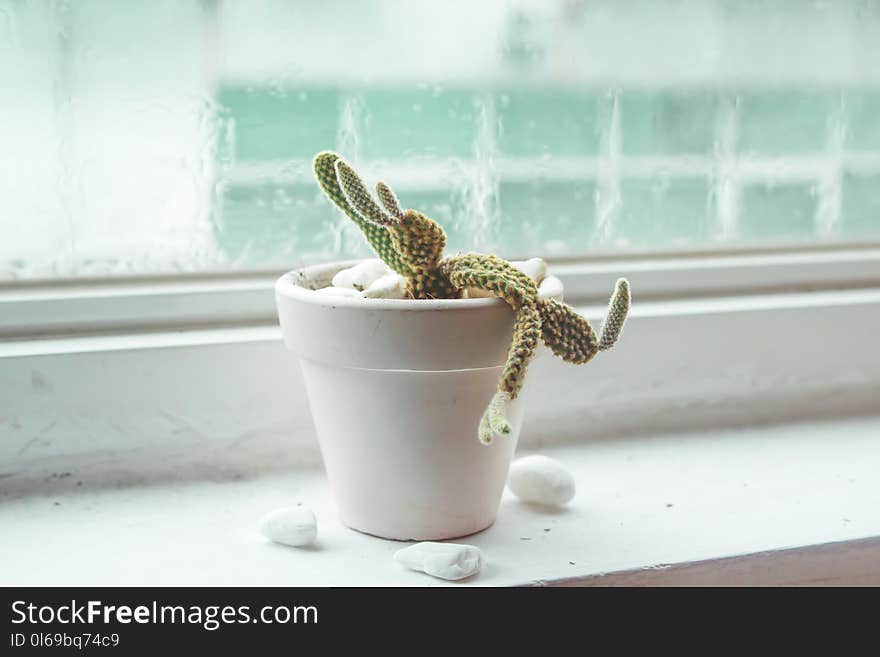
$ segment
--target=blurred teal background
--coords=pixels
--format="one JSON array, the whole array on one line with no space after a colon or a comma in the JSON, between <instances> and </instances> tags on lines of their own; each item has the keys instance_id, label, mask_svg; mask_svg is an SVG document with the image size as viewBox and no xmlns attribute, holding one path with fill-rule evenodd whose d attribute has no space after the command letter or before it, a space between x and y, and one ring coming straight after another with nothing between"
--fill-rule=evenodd
<instances>
[{"instance_id":1,"label":"blurred teal background","mask_svg":"<svg viewBox=\"0 0 880 657\"><path fill-rule=\"evenodd\" d=\"M880 240L880 2L686 1L537 0L436 3L400 0L306 2L210 0L109 3L0 0L0 137L10 155L0 165L0 279L290 268L301 263L369 254L358 231L323 198L311 178L310 160L318 150L338 149L371 179L383 178L395 188L405 206L418 208L445 225L451 250L492 249L508 257L536 255L574 257L599 253L706 249Z\"/></svg>"},{"instance_id":2,"label":"blurred teal background","mask_svg":"<svg viewBox=\"0 0 880 657\"><path fill-rule=\"evenodd\" d=\"M218 101L234 126L236 145L233 167L252 167L295 158L305 161L316 151L336 147L346 97L358 97L359 120L368 127L354 155L371 164L375 173L393 182L398 171L402 201L440 220L450 231L450 249L472 249L469 185L452 174L412 178L407 168L447 171L435 161L472 162L482 141L491 152L490 232L481 236L512 257L539 253L570 256L616 248L675 249L737 244L797 243L829 239L852 240L880 236L880 171L856 172L845 165L847 157L876 156L880 93L857 89L802 90L696 89L679 90L522 88L493 90L392 88L367 91L301 87L284 91L228 86L218 90ZM287 185L264 180L231 184L225 190L219 239L232 258L246 257L254 264L271 261L279 251L278 236L301 241L307 251L326 237L329 209L310 181ZM735 198L718 198L725 174L736 185ZM609 216L600 221L602 193L611 197ZM834 143L834 123L845 124L846 138ZM727 202L732 216L724 226L719 203ZM493 117L488 127L481 126L479 116L489 107ZM823 194L835 198L837 209L822 208ZM724 144L725 121L733 122L733 136ZM603 170L616 168L616 181L603 180ZM290 225L291 207L295 207L296 225Z\"/></svg>"}]
</instances>

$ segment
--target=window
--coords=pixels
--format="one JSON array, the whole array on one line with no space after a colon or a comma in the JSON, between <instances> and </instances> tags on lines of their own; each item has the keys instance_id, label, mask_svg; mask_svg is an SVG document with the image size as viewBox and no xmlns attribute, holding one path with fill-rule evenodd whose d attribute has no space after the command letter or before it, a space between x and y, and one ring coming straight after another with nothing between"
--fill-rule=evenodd
<instances>
[{"instance_id":1,"label":"window","mask_svg":"<svg viewBox=\"0 0 880 657\"><path fill-rule=\"evenodd\" d=\"M0 280L240 270L278 270L309 262L368 254L358 232L322 198L310 175L310 159L317 150L337 148L369 175L386 178L405 202L438 219L449 232L450 249L494 249L505 255L581 256L586 254L871 241L880 239L880 11L866 2L603 2L516 0L432 3L395 0L301 2L213 0L208 1L6 2L0 22L0 144Z\"/></svg>"},{"instance_id":2,"label":"window","mask_svg":"<svg viewBox=\"0 0 880 657\"><path fill-rule=\"evenodd\" d=\"M304 264L369 256L364 236L319 191L310 169L319 150L340 150L367 178L388 180L403 201L443 223L450 250L495 251L507 258L542 255L565 284L565 299L599 328L616 277L628 276L635 300L620 348L582 368L540 357L529 367L526 419L517 449L591 448L577 457L593 471L632 465L630 499L592 490L607 501L616 528L621 504L640 517L625 526L644 528L643 501L656 511L658 534L643 565L670 564L668 528L694 509L647 489L681 479L678 491L706 514L691 516L696 537L717 518L718 555L839 539L838 548L867 534L876 419L839 432L829 423L754 432L746 425L878 415L880 397L880 2L865 0L136 0L0 0L0 496L16 520L74 539L64 553L87 556L84 568L66 558L50 563L26 541L8 541L11 555L32 553L34 569L75 578L98 564L88 531L58 531L58 523L110 526L105 506L96 522L91 486L120 486L120 528L132 517L147 518L128 538L163 537L178 518L166 513L169 499L191 516L194 508L225 509L223 519L187 526L195 551L159 550L147 575L196 564L207 545L230 543L241 562L235 518L215 482L243 477L245 506L305 488L302 473L320 460L306 387L280 333L272 286L280 273ZM89 498L57 509L49 497L68 486ZM587 575L599 561L563 559L564 576ZM722 532L727 519L754 517L753 531ZM824 501L818 513L800 513L807 488ZM177 485L189 481L212 481L193 501ZM282 470L264 495L252 481ZM693 548L704 559L709 542L676 540ZM171 494L157 498L155 482L169 482ZM769 493L779 503L753 514ZM31 507L17 506L19 492L34 499ZM258 556L267 578L279 573ZM127 563L108 558L108 574ZM662 443L642 439L668 432Z\"/></svg>"}]
</instances>

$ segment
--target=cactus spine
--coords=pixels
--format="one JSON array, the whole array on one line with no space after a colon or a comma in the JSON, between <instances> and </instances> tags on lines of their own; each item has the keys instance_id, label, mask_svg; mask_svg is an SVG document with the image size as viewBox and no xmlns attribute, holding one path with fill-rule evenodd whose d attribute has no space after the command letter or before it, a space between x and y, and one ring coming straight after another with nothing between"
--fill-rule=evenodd
<instances>
[{"instance_id":1,"label":"cactus spine","mask_svg":"<svg viewBox=\"0 0 880 657\"><path fill-rule=\"evenodd\" d=\"M407 295L412 299L459 298L467 287L481 289L505 300L514 312L514 327L512 340L496 392L483 415L478 426L478 439L485 444L491 443L495 434L506 435L512 431L506 412L507 404L521 392L526 371L540 339L558 356L567 362L582 364L592 359L598 351L611 348L618 340L630 306L630 291L626 279L618 279L599 338L587 321L563 302L539 297L537 284L528 276L497 256L469 253L443 258L447 237L439 224L414 209L402 210L395 194L387 184L379 182L376 187L377 204L356 171L335 152L321 152L314 159L314 171L319 184L330 200L359 226L376 253L390 268L407 279Z\"/></svg>"}]
</instances>

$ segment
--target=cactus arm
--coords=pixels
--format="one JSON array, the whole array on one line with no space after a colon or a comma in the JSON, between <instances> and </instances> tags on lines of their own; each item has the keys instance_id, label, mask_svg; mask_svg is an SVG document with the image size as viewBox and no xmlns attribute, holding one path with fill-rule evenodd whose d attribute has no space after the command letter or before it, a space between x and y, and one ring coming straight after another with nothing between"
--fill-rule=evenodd
<instances>
[{"instance_id":1,"label":"cactus arm","mask_svg":"<svg viewBox=\"0 0 880 657\"><path fill-rule=\"evenodd\" d=\"M482 416L479 424L478 435L480 442L486 445L491 444L495 434L508 435L512 429L506 417L506 407L511 398L509 394L505 392L496 392Z\"/></svg>"},{"instance_id":2,"label":"cactus arm","mask_svg":"<svg viewBox=\"0 0 880 657\"><path fill-rule=\"evenodd\" d=\"M376 186L377 194L382 204L388 213L398 219L404 219L404 214L400 207L397 197L388 185L382 181L378 181Z\"/></svg>"},{"instance_id":3,"label":"cactus arm","mask_svg":"<svg viewBox=\"0 0 880 657\"><path fill-rule=\"evenodd\" d=\"M478 439L485 444L490 444L493 434L508 435L512 429L506 415L507 404L517 397L522 388L527 368L534 355L541 333L541 318L534 303L524 303L516 312L512 339L508 352L508 356L500 377L497 391L490 402L480 422L478 430Z\"/></svg>"},{"instance_id":4,"label":"cactus arm","mask_svg":"<svg viewBox=\"0 0 880 657\"><path fill-rule=\"evenodd\" d=\"M492 401L482 415L478 427L478 441L484 445L489 445L493 442L495 433L489 422L489 411L494 401L494 396Z\"/></svg>"},{"instance_id":5,"label":"cactus arm","mask_svg":"<svg viewBox=\"0 0 880 657\"><path fill-rule=\"evenodd\" d=\"M553 299L539 299L537 304L542 323L542 337L544 342L553 353L567 362L578 364L584 364L593 358L598 352L599 341L593 329L587 320L576 312L568 305Z\"/></svg>"},{"instance_id":6,"label":"cactus arm","mask_svg":"<svg viewBox=\"0 0 880 657\"><path fill-rule=\"evenodd\" d=\"M349 203L339 183L335 165L341 158L337 153L326 151L317 154L314 160L313 167L316 178L325 195L341 210L359 226L376 254L390 267L395 271L403 275L408 275L410 271L392 243L391 235L387 227L366 220Z\"/></svg>"},{"instance_id":7,"label":"cactus arm","mask_svg":"<svg viewBox=\"0 0 880 657\"><path fill-rule=\"evenodd\" d=\"M538 298L537 285L530 277L497 256L469 253L444 260L439 268L447 274L454 285L459 288L473 287L481 289L506 300L515 310L527 300L533 303Z\"/></svg>"},{"instance_id":8,"label":"cactus arm","mask_svg":"<svg viewBox=\"0 0 880 657\"><path fill-rule=\"evenodd\" d=\"M391 229L393 243L400 253L410 270L407 290L410 297L419 299L432 298L457 298L462 293L453 287L448 278L441 272L440 263L446 243L446 234L437 223L415 210L405 210L402 217Z\"/></svg>"},{"instance_id":9,"label":"cactus arm","mask_svg":"<svg viewBox=\"0 0 880 657\"><path fill-rule=\"evenodd\" d=\"M588 321L577 313L569 306L553 299L539 299L537 303L542 323L542 339L555 355L570 363L583 364L592 359L598 351L610 349L617 342L627 317L631 301L628 282L624 279L619 279L616 284L602 328L601 334L598 338Z\"/></svg>"},{"instance_id":10,"label":"cactus arm","mask_svg":"<svg viewBox=\"0 0 880 657\"><path fill-rule=\"evenodd\" d=\"M467 254L445 260L441 265L441 270L447 274L452 284L458 288L472 287L481 289L504 299L513 309L515 313L513 336L498 390L509 394L511 399L515 399L521 389L525 371L541 336L541 317L538 310L538 295L536 283L529 277L505 261L495 256L476 254Z\"/></svg>"},{"instance_id":11,"label":"cactus arm","mask_svg":"<svg viewBox=\"0 0 880 657\"><path fill-rule=\"evenodd\" d=\"M508 393L511 399L515 399L521 390L528 365L533 357L541 335L541 323L540 316L534 303L525 303L516 311L512 340L508 353L508 357L501 375L499 386L499 391Z\"/></svg>"},{"instance_id":12,"label":"cactus arm","mask_svg":"<svg viewBox=\"0 0 880 657\"><path fill-rule=\"evenodd\" d=\"M498 385L498 391L491 401L482 418L478 429L478 438L485 444L491 442L494 432L504 435L510 433L510 425L506 415L506 404L516 398L521 390L528 365L534 355L541 333L541 319L537 304L537 288L533 280L500 258L476 254L468 254L446 260L441 265L441 270L447 274L452 284L457 288L474 287L484 290L504 299L513 308L515 315L512 339Z\"/></svg>"},{"instance_id":13,"label":"cactus arm","mask_svg":"<svg viewBox=\"0 0 880 657\"><path fill-rule=\"evenodd\" d=\"M494 434L507 435L511 432L511 426L507 417L507 404L517 397L522 388L527 368L534 355L541 332L541 320L534 302L521 305L516 313L512 339L508 352L508 357L501 374L497 391L484 412L478 427L478 438L480 442L487 445L492 442Z\"/></svg>"},{"instance_id":14,"label":"cactus arm","mask_svg":"<svg viewBox=\"0 0 880 657\"><path fill-rule=\"evenodd\" d=\"M461 294L438 269L446 242L445 232L437 223L415 210L401 210L398 200L389 186L383 182L377 183L377 194L384 209L377 204L356 171L336 153L322 152L315 157L315 172L319 183L327 196L361 228L379 257L397 273L408 278L407 295L412 298L457 298Z\"/></svg>"},{"instance_id":15,"label":"cactus arm","mask_svg":"<svg viewBox=\"0 0 880 657\"><path fill-rule=\"evenodd\" d=\"M373 199L360 177L344 160L338 159L334 165L339 185L348 203L352 207L367 221L384 226L392 226L396 220L379 207Z\"/></svg>"},{"instance_id":16,"label":"cactus arm","mask_svg":"<svg viewBox=\"0 0 880 657\"><path fill-rule=\"evenodd\" d=\"M615 290L610 300L605 320L602 327L598 346L599 350L606 350L611 348L616 344L628 314L631 303L631 294L627 279L620 278L616 283Z\"/></svg>"}]
</instances>

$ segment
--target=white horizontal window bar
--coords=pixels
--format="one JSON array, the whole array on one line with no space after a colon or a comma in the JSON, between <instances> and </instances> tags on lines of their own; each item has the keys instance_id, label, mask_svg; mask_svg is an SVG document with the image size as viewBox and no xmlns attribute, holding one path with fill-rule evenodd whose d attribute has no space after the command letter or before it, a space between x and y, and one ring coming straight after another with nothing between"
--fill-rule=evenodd
<instances>
[{"instance_id":1,"label":"white horizontal window bar","mask_svg":"<svg viewBox=\"0 0 880 657\"><path fill-rule=\"evenodd\" d=\"M674 178L715 177L721 172L730 179L742 184L818 181L832 169L871 174L880 173L880 152L815 153L773 156L744 153L738 156L732 153L716 157L689 154L627 155L619 153L594 156L515 157L500 154L492 161L493 171L503 181L533 181L537 170L543 179L554 181L577 181L596 180L608 174L611 164L615 175L621 178L643 178L660 176ZM486 165L484 161L456 159L447 160L403 159L393 161L357 163L365 172L379 171L400 190L417 189L421 190L446 189L450 182L474 178ZM257 162L237 162L224 171L229 182L235 184L264 184L267 179L277 182L314 185L310 159L286 159Z\"/></svg>"},{"instance_id":2,"label":"white horizontal window bar","mask_svg":"<svg viewBox=\"0 0 880 657\"><path fill-rule=\"evenodd\" d=\"M701 254L675 258L645 256L609 260L592 263L557 263L552 271L564 281L567 298L577 300L600 299L608 295L609 286L618 277L627 276L636 299L681 298L696 296L714 296L879 286L880 282L880 248L816 249L798 249L776 252Z\"/></svg>"},{"instance_id":3,"label":"white horizontal window bar","mask_svg":"<svg viewBox=\"0 0 880 657\"><path fill-rule=\"evenodd\" d=\"M274 314L273 276L263 274L249 277L239 277L233 274L192 281L183 276L177 279L109 281L98 283L50 285L25 285L0 289L0 339L32 336L84 334L108 331L185 328L265 323L272 322Z\"/></svg>"},{"instance_id":4,"label":"white horizontal window bar","mask_svg":"<svg viewBox=\"0 0 880 657\"><path fill-rule=\"evenodd\" d=\"M279 272L151 279L147 278L104 282L23 284L0 287L0 341L59 335L87 335L96 333L153 330L177 330L276 323L273 287ZM601 257L571 261L550 261L551 271L564 280L566 300L573 304L605 303L617 277L629 277L637 309L639 301L647 300L837 289L880 287L880 246L873 248L796 248L778 251L745 251L721 253L647 254L619 257Z\"/></svg>"}]
</instances>

